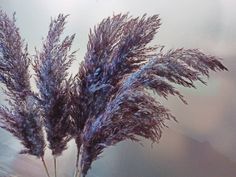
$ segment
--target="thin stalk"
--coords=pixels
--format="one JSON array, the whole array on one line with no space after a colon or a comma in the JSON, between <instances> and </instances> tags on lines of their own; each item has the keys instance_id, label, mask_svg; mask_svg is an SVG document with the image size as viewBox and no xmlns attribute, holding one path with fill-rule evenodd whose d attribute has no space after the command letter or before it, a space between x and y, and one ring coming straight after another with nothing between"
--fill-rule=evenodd
<instances>
[{"instance_id":1,"label":"thin stalk","mask_svg":"<svg viewBox=\"0 0 236 177\"><path fill-rule=\"evenodd\" d=\"M79 170L79 172L78 177L82 177L81 174L81 170Z\"/></svg>"},{"instance_id":2,"label":"thin stalk","mask_svg":"<svg viewBox=\"0 0 236 177\"><path fill-rule=\"evenodd\" d=\"M80 153L78 152L80 152L78 148L78 150L76 160L76 164L75 168L74 177L77 177L79 168L79 159Z\"/></svg>"},{"instance_id":3,"label":"thin stalk","mask_svg":"<svg viewBox=\"0 0 236 177\"><path fill-rule=\"evenodd\" d=\"M42 162L47 175L47 177L50 177L47 166L44 160L44 157L41 157Z\"/></svg>"},{"instance_id":4,"label":"thin stalk","mask_svg":"<svg viewBox=\"0 0 236 177\"><path fill-rule=\"evenodd\" d=\"M82 169L81 164L82 166L81 161L83 149L83 145L82 144L80 148L80 154L79 152L80 156L79 160L80 158L79 164L79 168L78 173L79 171L78 177L82 177Z\"/></svg>"},{"instance_id":5,"label":"thin stalk","mask_svg":"<svg viewBox=\"0 0 236 177\"><path fill-rule=\"evenodd\" d=\"M55 177L57 177L57 169L56 156L54 156L54 169Z\"/></svg>"},{"instance_id":6,"label":"thin stalk","mask_svg":"<svg viewBox=\"0 0 236 177\"><path fill-rule=\"evenodd\" d=\"M82 172L81 163L81 158L83 146L82 144L79 149L78 147L78 150L76 162L76 171L74 177L81 177L82 173L80 172Z\"/></svg>"},{"instance_id":7,"label":"thin stalk","mask_svg":"<svg viewBox=\"0 0 236 177\"><path fill-rule=\"evenodd\" d=\"M74 177L77 177L78 176L79 166L80 155L81 141L80 136L78 136L75 138L75 142L77 147L77 153L76 162L74 174Z\"/></svg>"}]
</instances>

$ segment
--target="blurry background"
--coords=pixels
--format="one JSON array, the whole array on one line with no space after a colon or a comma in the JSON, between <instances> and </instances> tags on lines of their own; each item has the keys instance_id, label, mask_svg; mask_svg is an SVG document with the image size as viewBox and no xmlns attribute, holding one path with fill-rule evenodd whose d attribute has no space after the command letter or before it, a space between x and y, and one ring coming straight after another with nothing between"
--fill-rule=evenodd
<instances>
[{"instance_id":1,"label":"blurry background","mask_svg":"<svg viewBox=\"0 0 236 177\"><path fill-rule=\"evenodd\" d=\"M139 16L145 13L149 15L160 14L162 25L152 44L163 44L168 48L199 48L207 53L218 56L224 59L224 63L228 68L230 72L211 73L211 77L208 81L208 86L198 85L197 90L180 89L190 105L184 105L176 98L171 97L164 103L178 119L179 123L170 122L159 144L153 144L152 148L150 141L143 141L144 146L128 141L120 143L114 147L109 148L102 154L102 158L93 163L92 168L88 173L88 177L236 177L236 118L236 94L235 90L236 82L236 0L124 0L0 0L0 7L11 16L14 11L16 12L17 24L23 37L29 45L30 53L34 55L34 47L41 48L42 38L46 36L51 17L56 17L59 13L70 14L65 34L77 33L74 45L74 50L79 48L78 59L71 70L72 74L77 72L79 63L85 55L89 29L100 22L104 18L113 14L129 12L134 16ZM45 176L41 162L33 157L17 154L21 147L17 140L4 130L0 129L0 177L10 176L27 177L41 177ZM73 141L69 143L69 147L59 159L59 171L60 177L71 177L73 172L76 153L76 149ZM52 160L48 151L46 161L52 166ZM0 96L0 102L3 103L4 97Z\"/></svg>"}]
</instances>

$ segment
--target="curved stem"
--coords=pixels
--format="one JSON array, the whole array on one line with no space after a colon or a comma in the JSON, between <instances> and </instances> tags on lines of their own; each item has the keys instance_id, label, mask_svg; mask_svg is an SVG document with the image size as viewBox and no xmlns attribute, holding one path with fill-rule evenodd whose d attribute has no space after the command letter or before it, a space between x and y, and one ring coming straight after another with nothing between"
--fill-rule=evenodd
<instances>
[{"instance_id":1,"label":"curved stem","mask_svg":"<svg viewBox=\"0 0 236 177\"><path fill-rule=\"evenodd\" d=\"M56 166L57 168L56 160L56 156L54 156L54 169L55 177L57 177L57 169Z\"/></svg>"},{"instance_id":2,"label":"curved stem","mask_svg":"<svg viewBox=\"0 0 236 177\"><path fill-rule=\"evenodd\" d=\"M82 166L81 162L83 149L83 143L80 148L80 152L79 153L80 157L79 166L78 164L79 168L78 173L79 171L78 177L82 177L83 176L82 173L82 168L81 164Z\"/></svg>"},{"instance_id":3,"label":"curved stem","mask_svg":"<svg viewBox=\"0 0 236 177\"><path fill-rule=\"evenodd\" d=\"M82 173L81 162L81 157L83 149L83 145L82 144L78 150L76 162L76 169L74 177L82 177Z\"/></svg>"},{"instance_id":4,"label":"curved stem","mask_svg":"<svg viewBox=\"0 0 236 177\"><path fill-rule=\"evenodd\" d=\"M74 174L74 177L78 177L79 166L80 154L81 143L80 136L79 136L75 138L75 142L77 146L77 153L76 162Z\"/></svg>"},{"instance_id":5,"label":"curved stem","mask_svg":"<svg viewBox=\"0 0 236 177\"><path fill-rule=\"evenodd\" d=\"M47 166L44 160L44 157L41 157L42 162L47 175L47 177L50 177Z\"/></svg>"}]
</instances>

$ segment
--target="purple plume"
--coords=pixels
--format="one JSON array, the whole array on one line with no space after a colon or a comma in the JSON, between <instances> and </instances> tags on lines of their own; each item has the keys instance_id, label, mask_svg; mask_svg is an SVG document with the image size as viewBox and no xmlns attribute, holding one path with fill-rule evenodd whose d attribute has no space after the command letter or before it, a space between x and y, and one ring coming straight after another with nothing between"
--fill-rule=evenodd
<instances>
[{"instance_id":1,"label":"purple plume","mask_svg":"<svg viewBox=\"0 0 236 177\"><path fill-rule=\"evenodd\" d=\"M7 99L10 108L3 106L0 107L0 126L11 133L21 141L25 148L21 153L27 153L39 157L43 157L44 153L45 144L43 132L42 127L42 123L37 107L36 109L37 96L31 91L30 82L30 77L28 69L30 62L27 50L27 46L25 46L20 36L19 31L15 24L15 16L13 16L13 19L9 19L7 15L4 12L0 11L0 82L5 86L4 90L8 97Z\"/></svg>"},{"instance_id":2,"label":"purple plume","mask_svg":"<svg viewBox=\"0 0 236 177\"><path fill-rule=\"evenodd\" d=\"M92 31L90 31L87 52L84 60L81 65L74 87L73 94L74 92L72 111L72 115L77 126L77 140L78 150L82 144L82 155L81 164L82 176L85 176L93 161L102 153L103 149L124 140L129 139L139 142L139 137L143 137L151 140L157 143L161 137L163 127L165 127L165 121L170 119L177 120L170 113L168 109L163 106L151 96L147 90L152 90L160 96L167 98L168 94L176 95L185 103L183 96L173 85L181 85L185 87L195 87L193 81L199 81L205 84L205 82L200 76L209 76L209 70L228 70L221 64L220 59L213 56L207 55L196 49L181 49L171 50L165 53L163 51L163 47L159 46L151 47L147 45L150 43L160 26L160 20L158 14L150 17L132 18L128 14L122 15L120 14L104 20Z\"/></svg>"},{"instance_id":3,"label":"purple plume","mask_svg":"<svg viewBox=\"0 0 236 177\"><path fill-rule=\"evenodd\" d=\"M38 52L35 58L34 68L37 77L36 81L40 94L40 106L42 114L47 135L47 139L49 142L49 147L52 151L52 155L60 155L62 151L66 149L67 142L71 139L72 126L70 118L70 98L71 80L67 79L68 75L68 69L74 59L75 52L70 53L72 43L74 39L75 35L65 37L65 39L60 42L60 37L63 32L66 21L67 16L60 14L56 19L52 20L50 25L48 34L43 46L42 52Z\"/></svg>"}]
</instances>

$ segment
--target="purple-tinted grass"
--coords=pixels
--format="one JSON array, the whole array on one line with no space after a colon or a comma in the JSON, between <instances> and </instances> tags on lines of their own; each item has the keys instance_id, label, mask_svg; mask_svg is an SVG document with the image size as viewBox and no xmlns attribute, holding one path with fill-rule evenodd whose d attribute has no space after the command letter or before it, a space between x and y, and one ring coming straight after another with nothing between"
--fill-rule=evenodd
<instances>
[{"instance_id":1,"label":"purple-tinted grass","mask_svg":"<svg viewBox=\"0 0 236 177\"><path fill-rule=\"evenodd\" d=\"M0 106L0 126L9 131L21 141L25 148L22 152L41 157L46 167L43 157L45 145L43 130L43 125L46 131L49 147L52 151L56 168L56 161L55 157L61 155L66 148L69 140L74 136L78 150L75 176L77 176L79 157L81 151L80 174L85 177L93 161L97 159L104 149L125 140L139 141L141 136L157 143L162 135L162 131L165 126L166 120L176 120L169 110L165 107L150 94L150 90L162 97L166 98L170 95L178 96L183 102L187 103L182 95L175 86L180 85L184 87L195 88L195 80L205 84L203 77L209 77L210 70L215 71L228 70L217 57L205 54L197 49L177 49L163 52L163 46L153 46L149 45L161 25L159 15L148 16L144 15L139 18L134 18L128 14L119 14L105 19L90 31L86 54L77 74L74 78L70 77L68 71L75 57L75 52L70 52L75 35L67 36L61 41L60 37L65 27L67 17L61 14L55 19L51 21L48 34L43 44L42 50L36 53L33 67L36 74L36 83L40 95L35 94L31 89L28 70L30 63L30 59L26 48L15 25L15 18L10 19L0 10L0 82L4 85L10 107Z\"/></svg>"},{"instance_id":2,"label":"purple-tinted grass","mask_svg":"<svg viewBox=\"0 0 236 177\"><path fill-rule=\"evenodd\" d=\"M15 137L19 139L24 146L25 149L20 152L25 153L40 157L44 156L45 143L44 138L42 127L42 122L40 117L39 112L36 106L37 99L37 95L31 91L30 82L30 75L28 69L30 64L30 60L28 55L27 48L20 36L19 31L15 24L15 16L11 19L2 11L0 9L0 81L4 87L4 91L8 97L7 98L9 105L8 107L4 106L0 106L0 119L1 127L13 134Z\"/></svg>"},{"instance_id":3,"label":"purple-tinted grass","mask_svg":"<svg viewBox=\"0 0 236 177\"><path fill-rule=\"evenodd\" d=\"M56 156L60 155L67 147L67 143L71 138L72 127L72 123L70 117L70 99L71 79L68 79L68 70L71 64L74 59L75 52L70 52L72 43L74 39L75 35L67 36L61 41L60 37L63 32L66 21L67 16L60 14L56 19L52 20L49 27L49 31L46 39L44 42L42 51L37 53L35 59L34 68L37 77L36 81L40 94L40 109L44 120L44 124L47 135L47 139L49 143L49 147L52 151L52 154Z\"/></svg>"},{"instance_id":4,"label":"purple-tinted grass","mask_svg":"<svg viewBox=\"0 0 236 177\"><path fill-rule=\"evenodd\" d=\"M93 161L97 159L104 149L121 141L128 139L139 141L139 137L143 137L151 140L157 143L161 137L163 127L165 127L165 121L171 119L176 120L165 107L151 96L147 90L151 89L160 96L167 98L169 94L178 96L185 103L183 96L175 87L175 85L181 85L185 87L195 87L193 81L199 81L205 84L201 76L209 76L209 70L228 70L221 64L220 59L213 56L207 55L196 49L181 49L171 50L165 53L163 51L163 47L156 46L152 47L148 46L160 27L160 17L156 15L149 17L134 18L126 14L124 15L118 14L103 20L100 24L90 31L86 54L84 60L81 64L79 72L75 82L73 91L74 95L73 100L72 115L77 126L77 138L78 150L82 144L81 174L85 176Z\"/></svg>"}]
</instances>

